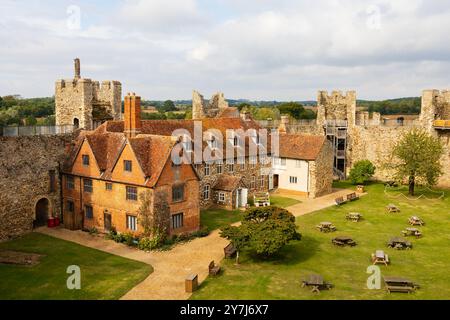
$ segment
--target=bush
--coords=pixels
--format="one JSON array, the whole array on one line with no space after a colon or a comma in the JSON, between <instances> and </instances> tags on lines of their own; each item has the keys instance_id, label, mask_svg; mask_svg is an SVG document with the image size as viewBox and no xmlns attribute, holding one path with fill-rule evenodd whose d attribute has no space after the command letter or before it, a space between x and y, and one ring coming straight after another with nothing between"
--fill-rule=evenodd
<instances>
[{"instance_id":1,"label":"bush","mask_svg":"<svg viewBox=\"0 0 450 320\"><path fill-rule=\"evenodd\" d=\"M191 234L191 238L199 238L208 236L210 233L208 227L202 227L200 230L196 231Z\"/></svg>"},{"instance_id":2,"label":"bush","mask_svg":"<svg viewBox=\"0 0 450 320\"><path fill-rule=\"evenodd\" d=\"M153 237L144 237L139 240L138 247L140 250L149 251L153 250L159 247L160 245L157 238Z\"/></svg>"},{"instance_id":3,"label":"bush","mask_svg":"<svg viewBox=\"0 0 450 320\"><path fill-rule=\"evenodd\" d=\"M357 162L356 162L352 169L350 171L349 176L349 180L354 184L364 184L374 175L376 167L368 160L362 160Z\"/></svg>"},{"instance_id":4,"label":"bush","mask_svg":"<svg viewBox=\"0 0 450 320\"><path fill-rule=\"evenodd\" d=\"M88 230L88 231L90 235L97 235L99 233L96 227L93 227Z\"/></svg>"},{"instance_id":5,"label":"bush","mask_svg":"<svg viewBox=\"0 0 450 320\"><path fill-rule=\"evenodd\" d=\"M135 237L132 233L125 233L123 236L123 241L126 245L130 246L134 246L136 245L135 242L136 238Z\"/></svg>"}]
</instances>

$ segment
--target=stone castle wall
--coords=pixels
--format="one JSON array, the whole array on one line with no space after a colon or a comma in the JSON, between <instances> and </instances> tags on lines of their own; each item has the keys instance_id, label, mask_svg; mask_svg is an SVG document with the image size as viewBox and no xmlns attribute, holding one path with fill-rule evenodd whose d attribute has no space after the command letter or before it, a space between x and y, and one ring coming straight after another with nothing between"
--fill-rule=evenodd
<instances>
[{"instance_id":1,"label":"stone castle wall","mask_svg":"<svg viewBox=\"0 0 450 320\"><path fill-rule=\"evenodd\" d=\"M347 174L356 161L368 159L377 167L374 178L383 181L392 180L393 172L386 166L389 162L393 147L403 134L415 127L425 129L435 136L439 137L444 147L444 154L441 160L443 168L443 173L438 182L438 187L450 188L450 140L450 132L434 130L433 121L437 119L450 120L450 91L424 90L422 96L422 104L420 118L413 124L405 126L386 126L381 123L381 116L378 112L371 115L367 112L356 112L356 95L354 91L347 92L345 96L339 91L333 91L331 95L324 91L320 91L318 95L318 113L316 123L305 126L291 125L286 125L286 132L313 135L325 135L323 125L326 120L348 120L346 162L346 168Z\"/></svg>"},{"instance_id":2,"label":"stone castle wall","mask_svg":"<svg viewBox=\"0 0 450 320\"><path fill-rule=\"evenodd\" d=\"M64 159L66 147L70 144L72 139L72 135L62 135L60 136L34 136L0 137L0 241L16 237L32 230L36 203L43 198L47 198L49 202L49 214L60 214L60 197L59 164ZM55 192L50 192L50 170L55 172Z\"/></svg>"},{"instance_id":3,"label":"stone castle wall","mask_svg":"<svg viewBox=\"0 0 450 320\"><path fill-rule=\"evenodd\" d=\"M333 149L331 143L325 143L319 155L315 161L310 162L310 174L311 178L310 183L310 192L309 197L313 198L328 194L332 192L333 172Z\"/></svg>"}]
</instances>

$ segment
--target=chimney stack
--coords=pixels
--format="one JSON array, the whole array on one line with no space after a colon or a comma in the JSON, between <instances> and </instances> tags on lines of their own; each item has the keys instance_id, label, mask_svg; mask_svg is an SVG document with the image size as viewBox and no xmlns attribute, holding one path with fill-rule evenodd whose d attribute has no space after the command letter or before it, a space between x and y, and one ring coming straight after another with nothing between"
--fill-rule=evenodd
<instances>
[{"instance_id":1,"label":"chimney stack","mask_svg":"<svg viewBox=\"0 0 450 320\"><path fill-rule=\"evenodd\" d=\"M79 58L75 58L74 61L75 75L75 79L78 80L81 78L80 73L80 60Z\"/></svg>"},{"instance_id":2,"label":"chimney stack","mask_svg":"<svg viewBox=\"0 0 450 320\"><path fill-rule=\"evenodd\" d=\"M287 132L287 127L289 124L289 116L285 115L284 114L281 118L280 124L278 130L280 134L286 134Z\"/></svg>"},{"instance_id":3,"label":"chimney stack","mask_svg":"<svg viewBox=\"0 0 450 320\"><path fill-rule=\"evenodd\" d=\"M135 93L128 93L124 99L124 132L128 138L134 137L141 132L141 97L136 95Z\"/></svg>"}]
</instances>

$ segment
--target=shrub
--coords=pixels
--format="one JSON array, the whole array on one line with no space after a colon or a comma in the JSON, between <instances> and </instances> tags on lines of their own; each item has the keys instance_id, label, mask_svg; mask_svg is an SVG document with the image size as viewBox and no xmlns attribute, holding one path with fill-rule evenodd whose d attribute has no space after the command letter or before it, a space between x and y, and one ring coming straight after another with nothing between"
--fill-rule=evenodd
<instances>
[{"instance_id":1,"label":"shrub","mask_svg":"<svg viewBox=\"0 0 450 320\"><path fill-rule=\"evenodd\" d=\"M88 231L90 235L97 235L99 233L96 227L93 227L88 230Z\"/></svg>"},{"instance_id":2,"label":"shrub","mask_svg":"<svg viewBox=\"0 0 450 320\"><path fill-rule=\"evenodd\" d=\"M140 250L149 251L153 250L159 247L158 239L157 239L154 237L144 237L139 240L138 247Z\"/></svg>"},{"instance_id":3,"label":"shrub","mask_svg":"<svg viewBox=\"0 0 450 320\"><path fill-rule=\"evenodd\" d=\"M135 236L131 233L125 233L123 236L123 241L126 245L130 246L134 246L135 244Z\"/></svg>"},{"instance_id":4,"label":"shrub","mask_svg":"<svg viewBox=\"0 0 450 320\"><path fill-rule=\"evenodd\" d=\"M362 160L357 162L356 162L353 167L350 171L349 176L350 181L354 184L363 184L367 181L371 179L375 172L375 166L368 160Z\"/></svg>"},{"instance_id":5,"label":"shrub","mask_svg":"<svg viewBox=\"0 0 450 320\"><path fill-rule=\"evenodd\" d=\"M201 229L192 233L191 236L193 238L199 238L208 236L210 233L208 227L202 227Z\"/></svg>"}]
</instances>

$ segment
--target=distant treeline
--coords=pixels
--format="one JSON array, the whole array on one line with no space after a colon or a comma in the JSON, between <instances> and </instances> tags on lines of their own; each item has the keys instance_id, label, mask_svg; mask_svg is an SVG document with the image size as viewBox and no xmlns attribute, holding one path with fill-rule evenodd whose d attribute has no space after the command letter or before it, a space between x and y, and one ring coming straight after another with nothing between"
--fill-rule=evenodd
<instances>
[{"instance_id":1,"label":"distant treeline","mask_svg":"<svg viewBox=\"0 0 450 320\"><path fill-rule=\"evenodd\" d=\"M384 115L395 114L420 114L421 106L421 97L411 97L409 98L405 98L393 99L381 101L372 101L358 100L357 103L358 106L367 108L368 112L378 112Z\"/></svg>"},{"instance_id":2,"label":"distant treeline","mask_svg":"<svg viewBox=\"0 0 450 320\"><path fill-rule=\"evenodd\" d=\"M17 95L10 95L8 96L0 97L0 126L15 125L53 125L55 122L55 101L54 97L37 98L24 99ZM237 107L240 111L249 111L256 120L279 119L282 114L287 114L296 119L313 119L317 116L312 109L307 109L303 106L308 106L315 105L314 101L294 102L260 101L250 102L246 100L227 100L231 106ZM153 106L157 111L153 113L143 112L142 119L188 119L192 117L192 108L190 100L179 100L175 102L171 100L161 101L154 101L142 100L142 107L143 111ZM392 114L419 114L421 106L421 97L411 97L378 101L358 100L357 105L364 108L370 112L378 112L385 115Z\"/></svg>"},{"instance_id":3,"label":"distant treeline","mask_svg":"<svg viewBox=\"0 0 450 320\"><path fill-rule=\"evenodd\" d=\"M15 95L16 96L8 96L0 97L0 126L15 125L35 125L39 124L44 125L50 125L54 124L55 102L54 97L39 98L23 99L19 96Z\"/></svg>"}]
</instances>

